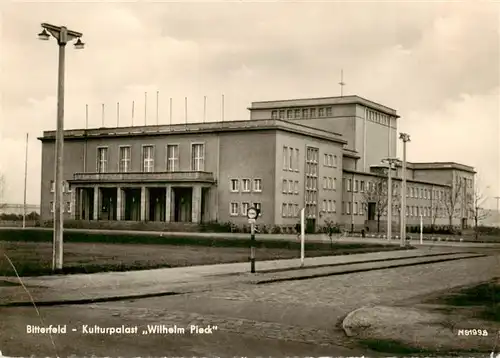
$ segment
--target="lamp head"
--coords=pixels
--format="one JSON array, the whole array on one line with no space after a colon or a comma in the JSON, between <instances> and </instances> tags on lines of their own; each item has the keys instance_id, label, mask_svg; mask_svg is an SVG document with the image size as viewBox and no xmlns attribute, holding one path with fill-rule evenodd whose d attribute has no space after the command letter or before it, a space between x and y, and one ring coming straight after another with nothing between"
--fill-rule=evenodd
<instances>
[{"instance_id":1,"label":"lamp head","mask_svg":"<svg viewBox=\"0 0 500 358\"><path fill-rule=\"evenodd\" d=\"M82 42L80 38L78 38L78 39L74 45L76 49L83 49L85 44Z\"/></svg>"},{"instance_id":2,"label":"lamp head","mask_svg":"<svg viewBox=\"0 0 500 358\"><path fill-rule=\"evenodd\" d=\"M44 29L38 34L38 38L41 40L45 40L43 41L49 40L50 36L48 32Z\"/></svg>"}]
</instances>

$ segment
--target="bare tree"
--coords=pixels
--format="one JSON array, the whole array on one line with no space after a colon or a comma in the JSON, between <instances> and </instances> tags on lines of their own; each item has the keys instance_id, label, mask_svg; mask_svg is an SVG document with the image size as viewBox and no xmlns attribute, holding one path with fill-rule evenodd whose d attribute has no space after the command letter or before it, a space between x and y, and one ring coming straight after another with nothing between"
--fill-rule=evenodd
<instances>
[{"instance_id":1,"label":"bare tree","mask_svg":"<svg viewBox=\"0 0 500 358\"><path fill-rule=\"evenodd\" d=\"M366 206L370 203L375 203L375 215L377 219L377 232L380 232L380 220L383 215L387 212L388 200L388 192L387 177L377 177L373 182L369 182L364 191L362 199ZM392 199L393 205L398 203L398 195L397 191L393 187L392 194ZM396 215L397 212L392 215Z\"/></svg>"},{"instance_id":2,"label":"bare tree","mask_svg":"<svg viewBox=\"0 0 500 358\"><path fill-rule=\"evenodd\" d=\"M444 208L444 200L437 195L433 195L431 201L431 229L434 230L437 218Z\"/></svg>"},{"instance_id":3,"label":"bare tree","mask_svg":"<svg viewBox=\"0 0 500 358\"><path fill-rule=\"evenodd\" d=\"M485 219L489 216L489 212L484 208L484 205L487 199L487 198L478 187L476 183L476 186L472 195L472 198L468 198L468 207L472 216L474 221L474 225L475 239L478 240L479 236L479 222Z\"/></svg>"},{"instance_id":4,"label":"bare tree","mask_svg":"<svg viewBox=\"0 0 500 358\"><path fill-rule=\"evenodd\" d=\"M458 217L459 211L457 207L462 198L463 184L463 180L456 180L454 184L453 182L448 192L445 192L445 194L443 202L443 206L447 215L449 222L449 229L452 230L453 228L453 218Z\"/></svg>"}]
</instances>

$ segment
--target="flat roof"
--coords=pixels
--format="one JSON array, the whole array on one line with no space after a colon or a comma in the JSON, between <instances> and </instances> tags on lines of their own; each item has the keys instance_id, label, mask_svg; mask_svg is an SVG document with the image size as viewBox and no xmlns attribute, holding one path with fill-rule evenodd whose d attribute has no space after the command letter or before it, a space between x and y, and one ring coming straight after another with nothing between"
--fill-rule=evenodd
<instances>
[{"instance_id":1,"label":"flat roof","mask_svg":"<svg viewBox=\"0 0 500 358\"><path fill-rule=\"evenodd\" d=\"M192 134L209 133L232 132L267 130L279 130L318 138L343 144L347 144L347 140L343 139L341 134L334 132L316 128L284 120L276 119L267 119L263 120L255 120L233 121L183 124L124 127L83 129L64 130L64 136L65 140L79 140L87 138L96 138L119 137L169 135L174 134ZM40 141L54 141L55 137L56 131L44 131L43 136L38 138Z\"/></svg>"},{"instance_id":2,"label":"flat roof","mask_svg":"<svg viewBox=\"0 0 500 358\"><path fill-rule=\"evenodd\" d=\"M316 106L316 105L320 106L350 104L358 104L399 118L395 109L383 105L356 95L350 95L348 96L324 97L312 98L292 99L282 100L262 101L252 102L251 107L247 108L251 111L256 110L269 109L292 108L297 107Z\"/></svg>"}]
</instances>

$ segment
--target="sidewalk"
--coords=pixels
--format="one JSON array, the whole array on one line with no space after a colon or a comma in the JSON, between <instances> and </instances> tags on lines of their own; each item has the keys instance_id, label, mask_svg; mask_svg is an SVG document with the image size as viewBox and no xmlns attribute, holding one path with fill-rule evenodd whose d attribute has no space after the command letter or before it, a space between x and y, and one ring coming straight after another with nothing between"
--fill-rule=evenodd
<instances>
[{"instance_id":1,"label":"sidewalk","mask_svg":"<svg viewBox=\"0 0 500 358\"><path fill-rule=\"evenodd\" d=\"M23 283L38 304L55 304L55 302L77 301L83 303L122 298L143 297L176 294L202 290L208 290L215 286L221 287L244 283L252 283L257 276L261 280L276 280L276 271L286 272L287 281L297 275L305 279L308 270L315 269L314 278L318 275L316 271L334 266L336 274L346 271L352 270L353 265L371 263L371 269L377 269L377 265L388 267L387 261L392 268L400 263L407 265L410 260L421 260L425 258L435 261L446 261L455 257L464 258L471 255L463 253L442 252L438 253L432 251L415 249L408 250L351 255L308 258L304 259L304 268L300 269L300 259L255 262L257 274L250 274L250 263L243 263L212 265L122 272L31 277L22 278ZM0 287L0 306L30 304L30 298L21 286ZM2 277L0 281L19 283L16 277ZM283 278L283 273L277 275Z\"/></svg>"},{"instance_id":2,"label":"sidewalk","mask_svg":"<svg viewBox=\"0 0 500 358\"><path fill-rule=\"evenodd\" d=\"M65 228L63 231L72 232L112 234L158 236L166 238L173 237L194 237L212 239L250 239L250 233L222 233L200 232L175 232L153 231L117 230L85 229L77 229ZM465 247L463 248L472 247L481 248L496 247L500 248L500 242L496 243L484 243L452 241L444 241L448 237L436 235L435 237L424 237L422 246ZM334 242L350 243L361 243L393 245L400 245L400 239L394 237L389 241L381 235L369 234L364 238L358 236L340 237L340 234L334 234L333 239ZM298 241L296 234L268 234L256 233L256 240ZM305 234L305 242L331 242L327 234ZM420 244L419 234L411 234L412 237L411 244L419 246ZM37 230L52 231L52 228L38 228L26 228L30 230ZM0 231L4 230L21 229L15 227L0 227ZM438 239L441 241L432 241L432 238Z\"/></svg>"}]
</instances>

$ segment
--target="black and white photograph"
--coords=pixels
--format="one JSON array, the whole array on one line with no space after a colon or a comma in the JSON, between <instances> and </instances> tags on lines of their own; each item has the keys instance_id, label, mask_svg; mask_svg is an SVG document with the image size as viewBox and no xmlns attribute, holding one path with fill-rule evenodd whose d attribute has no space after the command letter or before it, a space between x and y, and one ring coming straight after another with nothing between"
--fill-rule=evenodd
<instances>
[{"instance_id":1,"label":"black and white photograph","mask_svg":"<svg viewBox=\"0 0 500 358\"><path fill-rule=\"evenodd\" d=\"M491 1L245 1L57 1L4 0L0 4L0 358L53 357L500 357L500 3Z\"/></svg>"}]
</instances>

